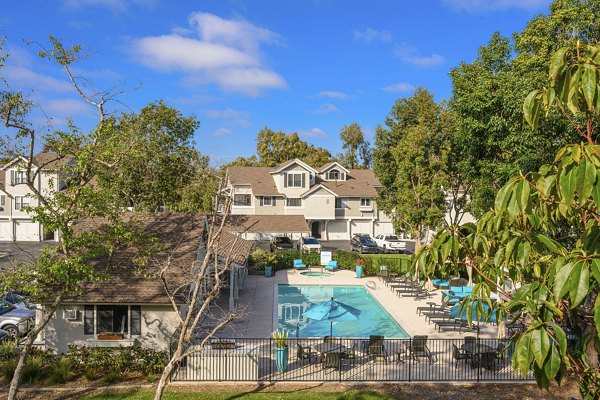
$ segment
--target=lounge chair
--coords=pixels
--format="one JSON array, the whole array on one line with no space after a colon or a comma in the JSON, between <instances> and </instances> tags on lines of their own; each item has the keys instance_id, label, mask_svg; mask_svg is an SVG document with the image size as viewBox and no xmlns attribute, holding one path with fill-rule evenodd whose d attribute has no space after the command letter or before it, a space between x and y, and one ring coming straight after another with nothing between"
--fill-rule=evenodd
<instances>
[{"instance_id":1,"label":"lounge chair","mask_svg":"<svg viewBox=\"0 0 600 400\"><path fill-rule=\"evenodd\" d=\"M411 356L416 362L418 357L423 357L428 358L430 364L434 362L434 356L431 352L427 346L427 342L428 336L426 335L417 335L413 337L410 346L410 350Z\"/></svg>"},{"instance_id":2,"label":"lounge chair","mask_svg":"<svg viewBox=\"0 0 600 400\"><path fill-rule=\"evenodd\" d=\"M387 358L388 356L384 346L384 336L371 336L367 350L367 354L369 355L369 358L373 357L374 359L378 357L382 358L387 365Z\"/></svg>"},{"instance_id":3,"label":"lounge chair","mask_svg":"<svg viewBox=\"0 0 600 400\"><path fill-rule=\"evenodd\" d=\"M449 304L448 306L449 300L444 299L440 304L433 304L433 303L427 306L421 306L417 307L417 312L418 314L422 314L426 312L432 312L445 311L450 309Z\"/></svg>"},{"instance_id":4,"label":"lounge chair","mask_svg":"<svg viewBox=\"0 0 600 400\"><path fill-rule=\"evenodd\" d=\"M471 355L463 350L458 348L456 344L452 343L452 355L453 359L455 362L455 368L459 367L458 366L458 362L461 360L465 360L465 364L470 358L471 360Z\"/></svg>"},{"instance_id":5,"label":"lounge chair","mask_svg":"<svg viewBox=\"0 0 600 400\"><path fill-rule=\"evenodd\" d=\"M293 260L293 267L296 271L301 270L307 269L307 266L304 264L303 263L301 259L297 259Z\"/></svg>"},{"instance_id":6,"label":"lounge chair","mask_svg":"<svg viewBox=\"0 0 600 400\"><path fill-rule=\"evenodd\" d=\"M329 271L333 271L337 270L338 266L338 261L334 260L330 260L327 265L324 266L324 269Z\"/></svg>"}]
</instances>

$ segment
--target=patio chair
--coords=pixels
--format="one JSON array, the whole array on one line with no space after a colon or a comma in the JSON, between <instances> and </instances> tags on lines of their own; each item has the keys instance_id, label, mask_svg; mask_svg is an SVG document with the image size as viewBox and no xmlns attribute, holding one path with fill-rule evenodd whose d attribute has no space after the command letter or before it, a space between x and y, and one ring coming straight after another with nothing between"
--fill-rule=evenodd
<instances>
[{"instance_id":1,"label":"patio chair","mask_svg":"<svg viewBox=\"0 0 600 400\"><path fill-rule=\"evenodd\" d=\"M298 273L298 270L302 270L307 269L307 267L303 262L301 259L297 259L293 260L293 267Z\"/></svg>"},{"instance_id":2,"label":"patio chair","mask_svg":"<svg viewBox=\"0 0 600 400\"><path fill-rule=\"evenodd\" d=\"M367 350L368 357L375 359L378 357L382 358L387 365L387 359L388 355L385 349L384 344L384 336L371 336Z\"/></svg>"},{"instance_id":3,"label":"patio chair","mask_svg":"<svg viewBox=\"0 0 600 400\"><path fill-rule=\"evenodd\" d=\"M421 306L417 307L417 314L421 314L425 312L432 312L449 310L449 305L448 307L449 300L445 299L439 304L430 304L427 306Z\"/></svg>"},{"instance_id":4,"label":"patio chair","mask_svg":"<svg viewBox=\"0 0 600 400\"><path fill-rule=\"evenodd\" d=\"M338 261L334 260L330 260L327 265L324 266L324 269L329 271L333 271L337 270L338 266Z\"/></svg>"},{"instance_id":5,"label":"patio chair","mask_svg":"<svg viewBox=\"0 0 600 400\"><path fill-rule=\"evenodd\" d=\"M325 353L322 362L322 367L323 369L332 368L339 370L341 369L341 364L342 356L340 352L327 352L329 353Z\"/></svg>"},{"instance_id":6,"label":"patio chair","mask_svg":"<svg viewBox=\"0 0 600 400\"><path fill-rule=\"evenodd\" d=\"M297 359L301 361L302 364L307 358L309 361L309 363L312 363L312 357L316 355L316 354L312 352L312 350L310 346L302 346L301 344L297 343Z\"/></svg>"},{"instance_id":7,"label":"patio chair","mask_svg":"<svg viewBox=\"0 0 600 400\"><path fill-rule=\"evenodd\" d=\"M467 345L473 344L476 343L477 339L477 337L473 336L466 336L462 339L464 339L464 344Z\"/></svg>"},{"instance_id":8,"label":"patio chair","mask_svg":"<svg viewBox=\"0 0 600 400\"><path fill-rule=\"evenodd\" d=\"M471 358L471 355L465 351L460 349L455 345L457 344L452 343L452 355L453 359L455 362L455 368L457 368L460 360L464 360L466 364L466 362Z\"/></svg>"},{"instance_id":9,"label":"patio chair","mask_svg":"<svg viewBox=\"0 0 600 400\"><path fill-rule=\"evenodd\" d=\"M392 280L391 276L389 274L387 267L387 265L380 265L380 268L379 279L383 281L386 285L387 286Z\"/></svg>"},{"instance_id":10,"label":"patio chair","mask_svg":"<svg viewBox=\"0 0 600 400\"><path fill-rule=\"evenodd\" d=\"M357 350L357 346L355 342L351 349L347 352L345 352L341 353L342 361L346 361L349 365L354 366L356 363L357 353L356 355Z\"/></svg>"},{"instance_id":11,"label":"patio chair","mask_svg":"<svg viewBox=\"0 0 600 400\"><path fill-rule=\"evenodd\" d=\"M418 361L418 357L424 357L428 359L430 364L434 363L434 356L431 352L427 346L427 342L428 336L426 335L415 335L410 345L410 352L413 360Z\"/></svg>"},{"instance_id":12,"label":"patio chair","mask_svg":"<svg viewBox=\"0 0 600 400\"><path fill-rule=\"evenodd\" d=\"M327 335L328 336L324 336L324 343L331 343L336 339L333 336Z\"/></svg>"},{"instance_id":13,"label":"patio chair","mask_svg":"<svg viewBox=\"0 0 600 400\"><path fill-rule=\"evenodd\" d=\"M498 346L497 344L495 355L496 361L500 362L502 359L502 362L505 358L505 355L507 348L506 344L503 342L498 342Z\"/></svg>"}]
</instances>

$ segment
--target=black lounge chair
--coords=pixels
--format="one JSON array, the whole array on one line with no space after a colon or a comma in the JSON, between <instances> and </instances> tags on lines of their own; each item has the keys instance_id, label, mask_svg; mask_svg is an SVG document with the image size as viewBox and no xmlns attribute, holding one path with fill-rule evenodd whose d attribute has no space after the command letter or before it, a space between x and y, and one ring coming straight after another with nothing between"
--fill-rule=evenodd
<instances>
[{"instance_id":1,"label":"black lounge chair","mask_svg":"<svg viewBox=\"0 0 600 400\"><path fill-rule=\"evenodd\" d=\"M418 361L418 357L423 357L428 358L430 364L434 362L434 356L431 352L427 346L427 342L428 336L426 335L417 335L413 337L410 346L410 353L413 360Z\"/></svg>"},{"instance_id":2,"label":"black lounge chair","mask_svg":"<svg viewBox=\"0 0 600 400\"><path fill-rule=\"evenodd\" d=\"M421 306L417 307L417 313L421 315L425 312L441 311L445 311L450 309L449 304L448 306L449 300L444 299L440 304L431 304L427 306Z\"/></svg>"},{"instance_id":3,"label":"black lounge chair","mask_svg":"<svg viewBox=\"0 0 600 400\"><path fill-rule=\"evenodd\" d=\"M387 364L387 358L388 356L384 346L384 336L374 336L374 340L370 341L367 351L369 358L377 359L378 357L383 358L385 364Z\"/></svg>"},{"instance_id":4,"label":"black lounge chair","mask_svg":"<svg viewBox=\"0 0 600 400\"><path fill-rule=\"evenodd\" d=\"M339 370L341 369L341 365L342 355L340 352L327 352L329 353L325 353L322 361L322 365L323 369L332 368Z\"/></svg>"},{"instance_id":5,"label":"black lounge chair","mask_svg":"<svg viewBox=\"0 0 600 400\"><path fill-rule=\"evenodd\" d=\"M459 349L453 342L452 347L452 355L453 359L455 362L455 368L457 368L460 360L465 360L465 364L470 358L471 360L471 355L463 350Z\"/></svg>"}]
</instances>

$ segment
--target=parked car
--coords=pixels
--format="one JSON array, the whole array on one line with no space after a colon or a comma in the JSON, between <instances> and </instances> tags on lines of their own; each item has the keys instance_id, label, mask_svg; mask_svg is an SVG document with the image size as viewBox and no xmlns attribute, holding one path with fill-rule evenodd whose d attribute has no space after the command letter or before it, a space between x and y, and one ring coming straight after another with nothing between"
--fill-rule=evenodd
<instances>
[{"instance_id":1,"label":"parked car","mask_svg":"<svg viewBox=\"0 0 600 400\"><path fill-rule=\"evenodd\" d=\"M378 254L379 250L377 245L369 235L359 234L353 236L351 240L351 251L357 251L361 253L369 253Z\"/></svg>"},{"instance_id":2,"label":"parked car","mask_svg":"<svg viewBox=\"0 0 600 400\"><path fill-rule=\"evenodd\" d=\"M317 239L313 237L303 237L299 240L298 244L298 248L299 250L310 251L321 251L321 245Z\"/></svg>"},{"instance_id":3,"label":"parked car","mask_svg":"<svg viewBox=\"0 0 600 400\"><path fill-rule=\"evenodd\" d=\"M35 324L35 311L27 308L18 308L4 300L0 300L0 329L5 330L12 339L26 334Z\"/></svg>"},{"instance_id":4,"label":"parked car","mask_svg":"<svg viewBox=\"0 0 600 400\"><path fill-rule=\"evenodd\" d=\"M3 300L11 304L17 308L24 308L35 309L35 304L29 302L29 299L26 297L16 293L6 293L0 297L0 301Z\"/></svg>"},{"instance_id":5,"label":"parked car","mask_svg":"<svg viewBox=\"0 0 600 400\"><path fill-rule=\"evenodd\" d=\"M403 253L406 249L406 243L399 240L397 236L391 235L380 234L375 236L374 240L377 245L379 249L382 253L394 252Z\"/></svg>"},{"instance_id":6,"label":"parked car","mask_svg":"<svg viewBox=\"0 0 600 400\"><path fill-rule=\"evenodd\" d=\"M272 252L280 250L290 250L294 248L294 245L290 238L286 236L277 236L272 238L270 245L270 251Z\"/></svg>"}]
</instances>

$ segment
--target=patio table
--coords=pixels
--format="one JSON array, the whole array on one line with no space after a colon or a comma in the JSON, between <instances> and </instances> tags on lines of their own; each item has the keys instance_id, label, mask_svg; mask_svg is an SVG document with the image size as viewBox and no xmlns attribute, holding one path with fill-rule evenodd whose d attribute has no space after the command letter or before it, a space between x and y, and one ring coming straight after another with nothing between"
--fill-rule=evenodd
<instances>
[{"instance_id":1,"label":"patio table","mask_svg":"<svg viewBox=\"0 0 600 400\"><path fill-rule=\"evenodd\" d=\"M471 355L471 367L476 368L480 366L480 365L487 368L495 366L490 364L489 366L487 362L483 363L481 361L489 361L490 359L495 361L495 357L496 349L488 345L483 344L471 343L464 343L461 347L464 351Z\"/></svg>"},{"instance_id":2,"label":"patio table","mask_svg":"<svg viewBox=\"0 0 600 400\"><path fill-rule=\"evenodd\" d=\"M328 342L326 343L321 343L314 346L315 350L319 352L319 353L338 352L344 353L348 351L347 347L341 344L337 343L332 343Z\"/></svg>"}]
</instances>

